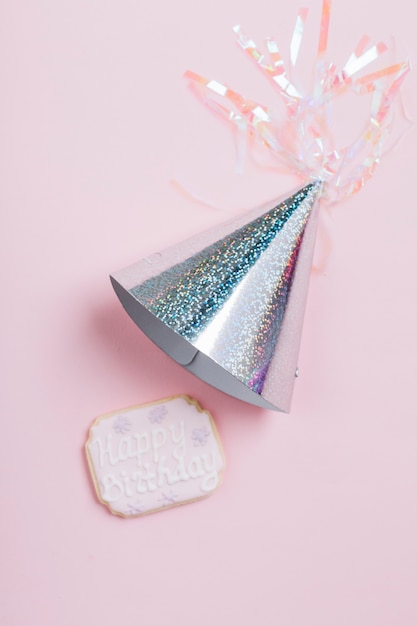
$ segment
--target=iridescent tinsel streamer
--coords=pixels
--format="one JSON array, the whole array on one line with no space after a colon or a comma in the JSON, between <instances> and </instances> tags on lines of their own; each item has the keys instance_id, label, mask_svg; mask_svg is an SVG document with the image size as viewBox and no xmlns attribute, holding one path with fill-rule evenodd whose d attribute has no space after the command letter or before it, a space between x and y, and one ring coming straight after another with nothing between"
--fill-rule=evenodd
<instances>
[{"instance_id":1,"label":"iridescent tinsel streamer","mask_svg":"<svg viewBox=\"0 0 417 626\"><path fill-rule=\"evenodd\" d=\"M323 0L318 47L315 57L313 86L308 89L301 89L292 82L292 71L297 63L304 33L308 10L304 8L299 11L290 44L290 72L287 67L276 41L270 38L266 42L265 55L238 25L233 28L239 44L276 88L285 106L286 116L277 123L274 110L243 96L224 84L187 70L186 76L202 95L207 105L235 125L241 137L243 132L251 134L274 155L284 161L292 172L299 174L305 180L321 179L326 182L326 194L330 201L341 200L360 190L374 173L392 128L394 105L404 78L411 68L408 59L366 74L362 72L388 49L383 42L371 46L367 36L363 36L341 69L326 59L330 16L331 0ZM358 136L342 147L337 146L330 120L333 103L348 92L361 96L368 96L370 103L367 123ZM241 140L237 163L241 164L244 151Z\"/></svg>"}]
</instances>

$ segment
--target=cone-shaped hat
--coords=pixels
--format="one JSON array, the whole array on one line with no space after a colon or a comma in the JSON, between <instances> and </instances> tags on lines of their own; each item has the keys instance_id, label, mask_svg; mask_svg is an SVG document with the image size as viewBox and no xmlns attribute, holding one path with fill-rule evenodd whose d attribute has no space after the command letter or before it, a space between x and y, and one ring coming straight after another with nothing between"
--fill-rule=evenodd
<instances>
[{"instance_id":1,"label":"cone-shaped hat","mask_svg":"<svg viewBox=\"0 0 417 626\"><path fill-rule=\"evenodd\" d=\"M287 199L250 212L133 265L110 276L113 286L125 309L139 327L164 351L187 369L210 384L229 394L256 405L276 410L289 411L294 382L315 239L317 219L316 200L320 196L321 182L312 182Z\"/></svg>"}]
</instances>

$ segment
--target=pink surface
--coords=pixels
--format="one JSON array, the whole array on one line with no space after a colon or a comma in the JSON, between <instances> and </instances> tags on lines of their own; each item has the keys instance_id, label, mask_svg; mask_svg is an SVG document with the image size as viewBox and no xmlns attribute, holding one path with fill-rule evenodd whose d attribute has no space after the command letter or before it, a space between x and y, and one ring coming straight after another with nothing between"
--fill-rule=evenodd
<instances>
[{"instance_id":1,"label":"pink surface","mask_svg":"<svg viewBox=\"0 0 417 626\"><path fill-rule=\"evenodd\" d=\"M2 418L1 457L2 501L0 625L4 626L161 625L257 624L299 626L415 626L417 622L417 425L415 403L416 352L415 236L417 221L414 195L416 130L412 130L386 159L366 189L322 221L320 243L329 237L333 245L326 269L312 276L292 412L290 417L256 409L211 389L168 359L140 333L122 309L110 287L108 274L166 246L294 188L295 180L247 163L243 178L233 173L235 153L232 133L191 96L180 76L187 67L228 82L267 103L274 95L234 43L230 27L239 21L257 40L272 33L287 45L298 5L267 0L242 5L238 0L146 4L131 1L21 0L4 5L0 40L1 64L2 334ZM98 414L183 393L194 397L215 416L228 463L222 485L210 499L141 518L125 520L109 514L95 497L83 451L89 427ZM364 31L377 40L396 34L398 58L407 53L415 60L415 7L409 0L377 5L369 0L334 5L328 50L342 63ZM411 73L403 92L407 110L416 117L416 76ZM220 209L210 209L178 191L173 178ZM313 2L310 28L318 22L319 4Z\"/></svg>"}]
</instances>

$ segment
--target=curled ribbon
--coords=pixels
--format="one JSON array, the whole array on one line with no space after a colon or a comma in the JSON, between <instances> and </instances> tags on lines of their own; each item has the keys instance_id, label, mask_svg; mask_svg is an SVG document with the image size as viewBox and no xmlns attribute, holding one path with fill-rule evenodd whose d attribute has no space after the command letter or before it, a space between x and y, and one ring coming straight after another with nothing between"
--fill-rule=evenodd
<instances>
[{"instance_id":1,"label":"curled ribbon","mask_svg":"<svg viewBox=\"0 0 417 626\"><path fill-rule=\"evenodd\" d=\"M383 55L389 48L382 42L371 46L368 36L363 36L341 69L326 59L331 4L331 0L323 0L319 39L314 66L314 80L310 89L301 89L292 79L302 43L308 12L305 8L299 10L289 49L290 72L288 71L276 40L267 39L265 55L238 25L233 28L238 43L257 65L261 72L272 82L285 106L285 117L278 121L274 110L244 96L224 84L187 70L186 76L210 108L228 120L238 129L240 137L249 133L276 158L284 162L289 170L307 180L321 179L325 182L326 196L330 202L342 200L359 191L373 175L383 153L383 147L392 132L395 104L402 84L411 67L408 59L365 74L363 70ZM348 92L369 98L369 116L361 132L352 141L341 147L337 146L331 122L333 103ZM239 141L238 161L241 165L245 149L244 142Z\"/></svg>"}]
</instances>

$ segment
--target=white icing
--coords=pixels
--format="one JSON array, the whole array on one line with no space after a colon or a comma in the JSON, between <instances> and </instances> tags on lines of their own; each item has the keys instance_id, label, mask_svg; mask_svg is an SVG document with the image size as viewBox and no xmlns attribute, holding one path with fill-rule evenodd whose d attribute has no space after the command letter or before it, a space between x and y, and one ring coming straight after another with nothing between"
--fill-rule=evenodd
<instances>
[{"instance_id":1,"label":"white icing","mask_svg":"<svg viewBox=\"0 0 417 626\"><path fill-rule=\"evenodd\" d=\"M131 488L129 482L130 484L131 477L127 475L125 471L121 471L120 475L123 483L126 496L131 497L134 493Z\"/></svg>"},{"instance_id":2,"label":"white icing","mask_svg":"<svg viewBox=\"0 0 417 626\"><path fill-rule=\"evenodd\" d=\"M210 454L194 455L186 466L184 457L180 457L173 471L166 464L166 455L160 456L157 464L156 471L151 471L149 463L144 463L141 470L132 472L131 476L127 475L125 471L121 471L118 476L112 473L105 475L102 480L105 490L102 496L107 502L115 502L124 496L129 497L135 495L130 485L131 481L136 483L136 492L142 494L155 491L157 487L170 486L182 481L186 481L190 479L203 478L200 484L200 489L206 493L215 489L218 483L215 452ZM118 494L112 494L112 487L117 488Z\"/></svg>"},{"instance_id":3,"label":"white icing","mask_svg":"<svg viewBox=\"0 0 417 626\"><path fill-rule=\"evenodd\" d=\"M87 445L91 466L96 478L96 484L101 500L109 504L114 512L126 515L134 515L194 499L213 491L219 485L219 473L224 465L218 439L214 435L210 418L206 412L198 411L194 404L181 397L164 403L162 413L160 405L155 405L155 413L150 413L149 406L122 412L123 419L118 415L99 420L91 429L91 439ZM149 414L154 415L154 419L149 419Z\"/></svg>"},{"instance_id":4,"label":"white icing","mask_svg":"<svg viewBox=\"0 0 417 626\"><path fill-rule=\"evenodd\" d=\"M197 478L203 476L204 474L203 466L202 461L200 456L193 456L188 466L188 471L190 478Z\"/></svg>"},{"instance_id":5,"label":"white icing","mask_svg":"<svg viewBox=\"0 0 417 626\"><path fill-rule=\"evenodd\" d=\"M190 476L186 469L185 464L185 455L180 455L177 449L175 449L172 454L173 458L177 460L178 461L177 468L178 473L180 478L180 480L185 481L189 480Z\"/></svg>"},{"instance_id":6,"label":"white icing","mask_svg":"<svg viewBox=\"0 0 417 626\"><path fill-rule=\"evenodd\" d=\"M163 447L167 440L167 433L165 428L159 427L161 428L156 428L152 430L152 436L153 458L154 462L157 463L159 459L159 454L158 450Z\"/></svg>"},{"instance_id":7,"label":"white icing","mask_svg":"<svg viewBox=\"0 0 417 626\"><path fill-rule=\"evenodd\" d=\"M147 491L146 485L144 485L141 481L141 473L140 471L136 471L132 473L132 479L137 482L136 483L136 489L138 493L146 493Z\"/></svg>"},{"instance_id":8,"label":"white icing","mask_svg":"<svg viewBox=\"0 0 417 626\"><path fill-rule=\"evenodd\" d=\"M217 471L216 466L216 453L217 452L213 451L209 454L204 453L202 456L204 466L206 474L201 484L201 489L205 492L209 492L213 490L217 487L219 480Z\"/></svg>"},{"instance_id":9,"label":"white icing","mask_svg":"<svg viewBox=\"0 0 417 626\"><path fill-rule=\"evenodd\" d=\"M164 477L168 485L174 484L180 480L179 475L174 472L173 474L170 469L165 464L166 456L162 455L159 460L157 469L158 481L158 487L162 487L164 483Z\"/></svg>"},{"instance_id":10,"label":"white icing","mask_svg":"<svg viewBox=\"0 0 417 626\"><path fill-rule=\"evenodd\" d=\"M99 451L99 464L102 469L103 465L104 467L106 454L110 455L109 456L109 461L110 465L115 465L115 461L112 456L111 451L111 441L113 436L112 433L109 433L106 438L106 444L104 448L100 438L97 438L92 442L97 444Z\"/></svg>"},{"instance_id":11,"label":"white icing","mask_svg":"<svg viewBox=\"0 0 417 626\"><path fill-rule=\"evenodd\" d=\"M110 503L115 502L121 498L124 493L123 484L119 481L116 478L113 474L106 474L101 480L103 486L102 499ZM117 493L112 495L112 491L115 486Z\"/></svg>"},{"instance_id":12,"label":"white icing","mask_svg":"<svg viewBox=\"0 0 417 626\"><path fill-rule=\"evenodd\" d=\"M147 432L142 433L134 435L136 442L137 448L136 455L138 468L141 463L141 455L145 454L149 451L150 447L150 441L149 436ZM144 445L141 444L144 442Z\"/></svg>"},{"instance_id":13,"label":"white icing","mask_svg":"<svg viewBox=\"0 0 417 626\"><path fill-rule=\"evenodd\" d=\"M177 444L177 449L176 447L177 453L181 456L185 456L186 452L185 428L184 420L181 420L179 424L179 432L177 436L176 431L175 425L172 425L169 427L173 444Z\"/></svg>"},{"instance_id":14,"label":"white icing","mask_svg":"<svg viewBox=\"0 0 417 626\"><path fill-rule=\"evenodd\" d=\"M128 436L124 436L120 437L118 448L118 463L134 457L135 455L132 444L132 438L129 434Z\"/></svg>"},{"instance_id":15,"label":"white icing","mask_svg":"<svg viewBox=\"0 0 417 626\"><path fill-rule=\"evenodd\" d=\"M157 477L155 473L151 471L149 463L144 463L145 472L142 476L142 479L146 482L147 490L147 491L152 492L156 490L157 488L156 484L153 480Z\"/></svg>"}]
</instances>

